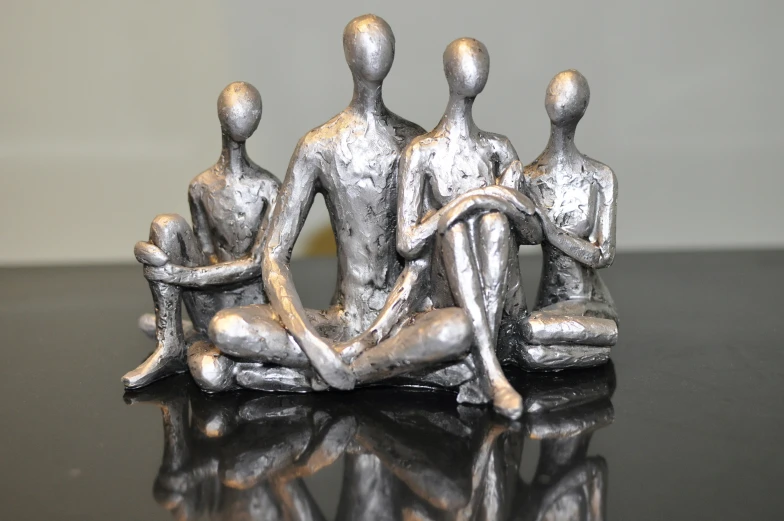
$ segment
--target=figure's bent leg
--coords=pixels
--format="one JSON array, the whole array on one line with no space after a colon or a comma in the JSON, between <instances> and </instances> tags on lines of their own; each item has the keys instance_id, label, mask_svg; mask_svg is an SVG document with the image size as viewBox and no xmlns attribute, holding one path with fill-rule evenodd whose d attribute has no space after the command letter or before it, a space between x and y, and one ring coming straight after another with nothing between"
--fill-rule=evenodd
<instances>
[{"instance_id":1,"label":"figure's bent leg","mask_svg":"<svg viewBox=\"0 0 784 521\"><path fill-rule=\"evenodd\" d=\"M246 361L269 363L295 368L305 368L310 367L308 358L279 322L277 316L268 305L253 305L222 310L215 315L209 326L209 337L224 354Z\"/></svg>"},{"instance_id":2,"label":"figure's bent leg","mask_svg":"<svg viewBox=\"0 0 784 521\"><path fill-rule=\"evenodd\" d=\"M471 323L460 308L446 308L423 313L415 319L413 323L402 328L396 335L381 342L376 346L366 350L352 362L352 368L357 378L357 383L370 383L413 371L431 367L436 363L455 361L465 356L469 351L472 339Z\"/></svg>"},{"instance_id":3,"label":"figure's bent leg","mask_svg":"<svg viewBox=\"0 0 784 521\"><path fill-rule=\"evenodd\" d=\"M139 366L125 375L122 380L126 388L138 388L157 380L186 370L185 340L182 322L181 288L160 282L149 282L155 307L157 344L154 352ZM192 231L185 219L175 214L157 215L152 224L150 230L150 241L166 253L172 263L185 265L192 265L200 260L201 254Z\"/></svg>"},{"instance_id":4,"label":"figure's bent leg","mask_svg":"<svg viewBox=\"0 0 784 521\"><path fill-rule=\"evenodd\" d=\"M617 343L618 327L613 308L608 303L580 300L569 300L556 303L536 311L520 325L524 343L518 355L520 365L529 370L557 370L601 365L609 360L611 348Z\"/></svg>"},{"instance_id":5,"label":"figure's bent leg","mask_svg":"<svg viewBox=\"0 0 784 521\"><path fill-rule=\"evenodd\" d=\"M556 344L569 344L599 346L612 346L616 344L618 335L618 328L615 321L608 319L589 316L560 315L543 312L534 312L523 324L523 333L526 343L541 345Z\"/></svg>"},{"instance_id":6,"label":"figure's bent leg","mask_svg":"<svg viewBox=\"0 0 784 521\"><path fill-rule=\"evenodd\" d=\"M282 326L277 316L269 305L253 305L222 310L215 315L209 326L209 336L215 346L205 343L208 347L190 348L188 355L188 363L192 376L201 388L210 392L227 391L241 387L267 391L303 392L322 389L306 355ZM308 314L319 323L332 317L328 314L308 310Z\"/></svg>"},{"instance_id":7,"label":"figure's bent leg","mask_svg":"<svg viewBox=\"0 0 784 521\"><path fill-rule=\"evenodd\" d=\"M507 381L495 354L495 340L497 336L497 329L494 335L491 329L491 323L486 314L483 291L481 285L481 274L475 263L472 248L472 240L466 222L459 222L448 229L443 238L444 263L455 300L471 319L475 341L475 364L480 381L489 381L495 410L505 416L516 419L522 414L523 404L522 398Z\"/></svg>"},{"instance_id":8,"label":"figure's bent leg","mask_svg":"<svg viewBox=\"0 0 784 521\"><path fill-rule=\"evenodd\" d=\"M138 318L138 328L147 336L151 338L156 338L156 317L154 313L145 313ZM193 334L194 330L192 322L189 320L182 320L183 329L184 335L186 338Z\"/></svg>"},{"instance_id":9,"label":"figure's bent leg","mask_svg":"<svg viewBox=\"0 0 784 521\"><path fill-rule=\"evenodd\" d=\"M507 218L502 214L495 212L483 215L479 218L478 235L478 242L476 250L477 258L481 275L483 293L488 324L493 338L497 338L498 331L504 306L509 259L510 228Z\"/></svg>"}]
</instances>

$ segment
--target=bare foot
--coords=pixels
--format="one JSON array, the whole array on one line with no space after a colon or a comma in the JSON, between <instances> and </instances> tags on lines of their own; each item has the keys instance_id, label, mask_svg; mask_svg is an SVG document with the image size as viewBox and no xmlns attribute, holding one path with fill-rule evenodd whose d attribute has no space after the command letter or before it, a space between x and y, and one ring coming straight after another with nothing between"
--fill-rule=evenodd
<instances>
[{"instance_id":1,"label":"bare foot","mask_svg":"<svg viewBox=\"0 0 784 521\"><path fill-rule=\"evenodd\" d=\"M510 419L515 420L520 418L523 412L523 400L520 394L515 391L509 384L495 387L493 395L493 405L496 412Z\"/></svg>"},{"instance_id":2,"label":"bare foot","mask_svg":"<svg viewBox=\"0 0 784 521\"><path fill-rule=\"evenodd\" d=\"M153 382L172 375L184 372L188 369L184 354L179 354L173 355L170 351L159 345L151 355L141 364L135 369L127 373L123 376L122 381L126 389L136 389L147 385Z\"/></svg>"}]
</instances>

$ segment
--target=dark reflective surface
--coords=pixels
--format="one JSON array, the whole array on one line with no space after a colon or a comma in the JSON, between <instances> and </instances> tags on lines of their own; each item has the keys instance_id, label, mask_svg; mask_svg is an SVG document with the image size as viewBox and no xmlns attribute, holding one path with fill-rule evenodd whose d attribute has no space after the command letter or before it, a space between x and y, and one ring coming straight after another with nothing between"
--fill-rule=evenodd
<instances>
[{"instance_id":1,"label":"dark reflective surface","mask_svg":"<svg viewBox=\"0 0 784 521\"><path fill-rule=\"evenodd\" d=\"M264 395L240 393L208 397L193 386L187 377L166 381L139 392L126 394L127 403L157 405L163 417L163 459L152 489L155 501L176 519L284 519L313 520L333 518L310 491L305 479L323 472L343 475L333 482L337 519L465 519L512 520L545 519L577 521L604 519L608 467L602 456L586 457L592 433L612 423L613 413L610 397L614 388L613 366L552 378L522 378L520 387L534 412L514 424L503 420L486 408L458 407L442 393L373 389L347 395ZM530 482L520 477L521 454L531 439L542 440L535 472Z\"/></svg>"},{"instance_id":2,"label":"dark reflective surface","mask_svg":"<svg viewBox=\"0 0 784 521\"><path fill-rule=\"evenodd\" d=\"M527 414L518 427L500 421L482 408L457 408L451 395L408 393L395 398L385 389L310 397L241 394L212 398L191 391L187 380L164 382L144 394L124 395L119 379L125 370L142 360L154 346L136 329L135 318L149 310L149 293L137 267L0 270L0 330L4 336L0 369L0 520L165 520L190 515L192 519L282 519L285 512L341 519L449 519L464 511L477 519L602 519L621 520L780 519L784 510L780 476L784 463L784 356L783 329L784 252L670 255L620 255L607 277L621 312L621 341L613 353L616 388L610 375L580 380L582 374L565 373L557 379L516 375L515 382L538 412ZM293 268L307 306L323 306L333 291L335 268L331 261L308 261ZM522 265L527 289L536 287L538 260L525 258Z\"/></svg>"}]
</instances>

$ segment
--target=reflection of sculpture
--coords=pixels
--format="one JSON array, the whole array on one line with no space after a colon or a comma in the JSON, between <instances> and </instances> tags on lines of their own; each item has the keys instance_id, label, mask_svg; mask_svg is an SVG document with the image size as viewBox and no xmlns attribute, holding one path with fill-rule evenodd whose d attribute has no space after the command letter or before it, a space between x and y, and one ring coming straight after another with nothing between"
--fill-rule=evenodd
<instances>
[{"instance_id":1,"label":"reflection of sculpture","mask_svg":"<svg viewBox=\"0 0 784 521\"><path fill-rule=\"evenodd\" d=\"M558 519L577 521L601 520L605 505L608 466L601 457L585 457L591 433L612 422L613 366L556 380L533 379L524 389L528 407L536 411L523 416L522 425L495 422L491 414L477 409L459 408L435 394L369 390L350 405L329 395L252 396L231 394L209 397L176 378L142 392L125 395L129 403L156 403L163 409L164 455L154 488L155 499L178 519L324 519L321 508L302 480L342 460L345 468L336 519L474 519L501 520ZM538 468L531 483L522 482L518 470L525 438L543 439Z\"/></svg>"},{"instance_id":2,"label":"reflection of sculpture","mask_svg":"<svg viewBox=\"0 0 784 521\"><path fill-rule=\"evenodd\" d=\"M446 112L431 133L387 110L382 98L382 85L394 60L394 36L386 21L369 14L350 21L343 34L344 53L355 83L351 104L331 120L307 133L297 144L278 198L278 181L248 159L243 145L259 123L262 104L257 90L245 83L227 86L218 102L225 147L220 162L192 182L190 194L194 230L180 216L159 216L152 225L150 241L138 243L135 252L152 289L156 307L155 326L147 315L141 325L159 340L154 354L122 380L131 389L185 369L185 344L189 344L186 364L198 385L208 393L241 389L306 392L380 383L453 389L460 403L493 403L496 411L513 420L521 417L525 400L508 382L498 360L515 362L529 370L592 366L606 362L617 337L617 317L612 300L595 270L609 265L614 258L616 181L611 169L578 153L573 134L590 98L586 80L574 70L558 74L548 88L546 106L552 123L550 143L535 163L524 168L508 138L479 130L472 118L473 101L483 90L489 74L489 56L483 44L467 37L453 41L444 52L444 67L450 94ZM290 273L290 256L317 193L324 196L337 244L339 278L331 307L325 310L304 309ZM516 256L519 244L541 244L546 258L536 308L529 316ZM181 323L181 298L193 322Z\"/></svg>"},{"instance_id":3,"label":"reflection of sculpture","mask_svg":"<svg viewBox=\"0 0 784 521\"><path fill-rule=\"evenodd\" d=\"M245 142L257 128L261 117L261 97L252 85L238 81L225 87L218 100L218 111L223 137L223 148L219 161L192 181L189 188L189 199L193 223L193 231L181 216L175 214L161 215L155 218L150 228L150 242L138 243L135 252L139 261L145 264L145 275L150 284L156 311L154 324L151 316L144 316L140 322L143 328L155 333L158 347L146 361L122 378L127 388L141 387L155 380L186 369L185 343L181 310L181 298L194 325L187 324L189 333L205 334L210 320L217 311L224 308L265 301L257 251L263 237L262 224L274 202L278 186L278 180L268 172L252 162L246 153Z\"/></svg>"},{"instance_id":4,"label":"reflection of sculpture","mask_svg":"<svg viewBox=\"0 0 784 521\"><path fill-rule=\"evenodd\" d=\"M618 340L617 316L612 298L596 270L611 265L615 254L615 221L617 190L615 175L609 167L580 153L574 143L575 130L588 105L590 94L587 80L578 72L570 69L555 76L548 87L545 103L551 122L551 136L545 151L530 165L525 168L523 191L535 201L545 237L543 244L544 262L536 309L523 327L527 347L523 351L523 363L533 368L560 369L565 367L595 365L608 360L610 348Z\"/></svg>"}]
</instances>

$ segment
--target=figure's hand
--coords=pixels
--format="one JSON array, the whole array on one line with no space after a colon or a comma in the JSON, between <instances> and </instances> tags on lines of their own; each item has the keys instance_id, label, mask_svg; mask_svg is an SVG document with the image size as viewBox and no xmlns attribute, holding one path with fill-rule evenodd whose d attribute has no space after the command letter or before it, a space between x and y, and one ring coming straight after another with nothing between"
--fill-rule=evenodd
<instances>
[{"instance_id":1,"label":"figure's hand","mask_svg":"<svg viewBox=\"0 0 784 521\"><path fill-rule=\"evenodd\" d=\"M348 364L344 362L340 355L332 345L319 338L311 336L310 338L304 339L299 339L300 346L310 360L314 368L323 381L331 387L336 389L345 390L349 390L353 389L356 383L356 377Z\"/></svg>"},{"instance_id":2,"label":"figure's hand","mask_svg":"<svg viewBox=\"0 0 784 521\"><path fill-rule=\"evenodd\" d=\"M340 355L342 360L346 363L350 363L366 350L379 344L374 331L367 331L347 342L339 343L335 345L335 349Z\"/></svg>"},{"instance_id":3,"label":"figure's hand","mask_svg":"<svg viewBox=\"0 0 784 521\"><path fill-rule=\"evenodd\" d=\"M166 253L155 245L149 242L141 241L134 246L134 254L138 262L146 265L155 266L162 266L168 263L169 259Z\"/></svg>"},{"instance_id":4,"label":"figure's hand","mask_svg":"<svg viewBox=\"0 0 784 521\"><path fill-rule=\"evenodd\" d=\"M167 263L161 266L145 265L144 268L144 275L147 280L153 282L161 282L169 284L179 284L183 268L184 267L175 264Z\"/></svg>"}]
</instances>

